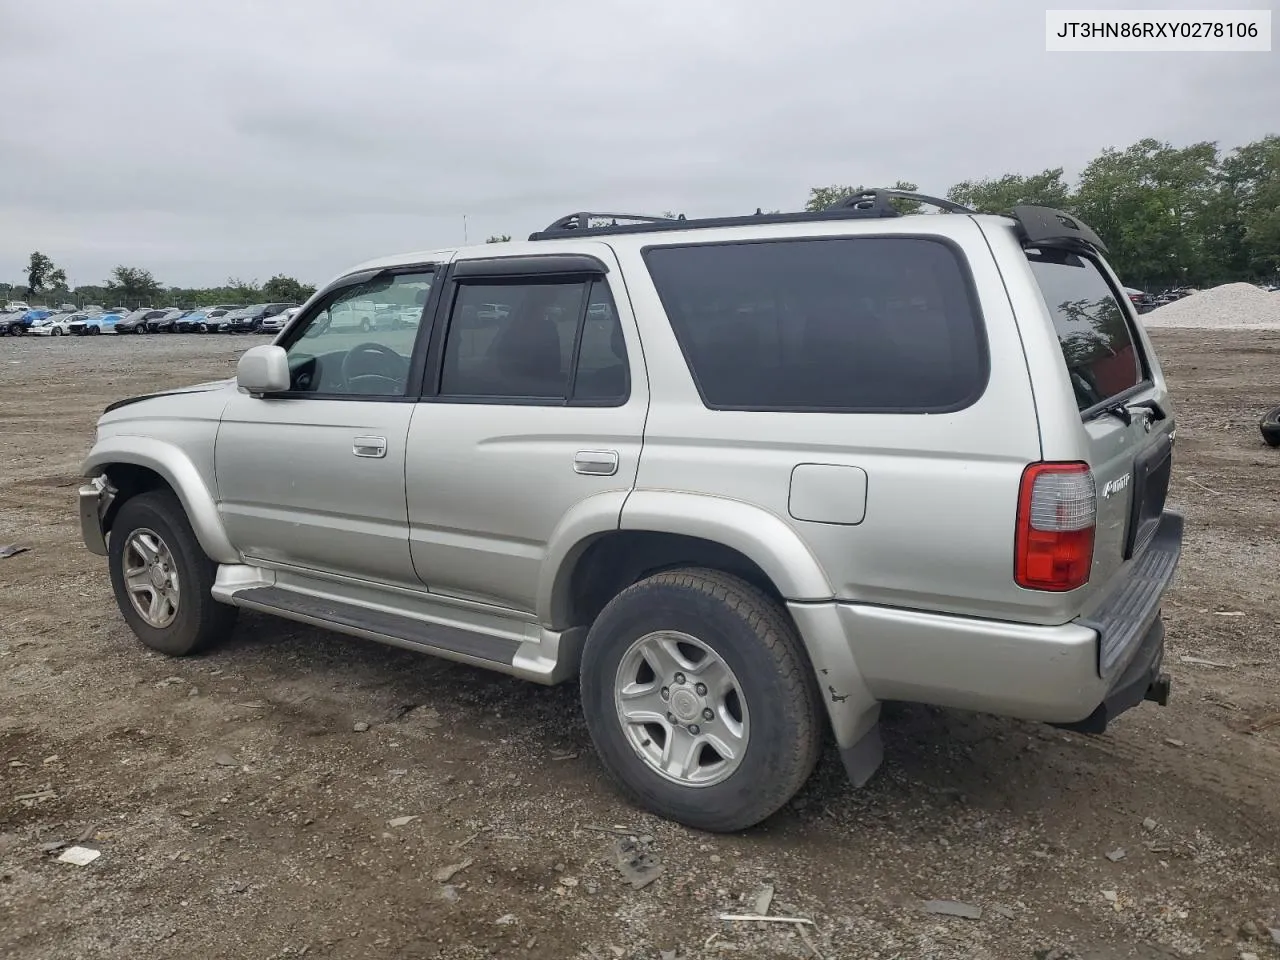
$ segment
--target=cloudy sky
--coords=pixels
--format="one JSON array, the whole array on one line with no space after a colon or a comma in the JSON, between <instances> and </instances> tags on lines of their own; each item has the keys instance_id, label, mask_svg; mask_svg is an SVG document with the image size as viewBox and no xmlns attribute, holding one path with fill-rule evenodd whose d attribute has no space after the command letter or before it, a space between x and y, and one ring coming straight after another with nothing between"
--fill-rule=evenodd
<instances>
[{"instance_id":1,"label":"cloudy sky","mask_svg":"<svg viewBox=\"0 0 1280 960\"><path fill-rule=\"evenodd\" d=\"M1051 54L1044 52L1045 6L1275 8L1275 0L1053 3L1030 0L471 0L459 3L389 0L0 0L0 280L17 283L32 248L49 253L76 284L100 283L116 263L148 267L166 284L193 285L286 273L317 283L353 262L388 253L459 244L494 233L526 234L568 211L585 208L712 215L801 206L813 184L912 181L940 195L956 180L1063 165L1071 175L1100 150L1150 136L1180 144L1214 139L1227 148L1280 130L1280 54Z\"/></svg>"}]
</instances>

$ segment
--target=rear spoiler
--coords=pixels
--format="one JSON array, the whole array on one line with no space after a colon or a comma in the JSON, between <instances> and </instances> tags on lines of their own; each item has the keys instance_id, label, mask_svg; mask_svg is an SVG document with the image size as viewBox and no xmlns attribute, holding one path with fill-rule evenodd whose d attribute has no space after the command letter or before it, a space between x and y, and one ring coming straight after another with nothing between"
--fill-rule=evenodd
<instances>
[{"instance_id":1,"label":"rear spoiler","mask_svg":"<svg viewBox=\"0 0 1280 960\"><path fill-rule=\"evenodd\" d=\"M1034 247L1055 247L1069 249L1091 248L1104 254L1108 252L1106 246L1093 230L1077 218L1063 211L1048 207L1031 205L1013 206L1010 216L1016 221L1024 245Z\"/></svg>"}]
</instances>

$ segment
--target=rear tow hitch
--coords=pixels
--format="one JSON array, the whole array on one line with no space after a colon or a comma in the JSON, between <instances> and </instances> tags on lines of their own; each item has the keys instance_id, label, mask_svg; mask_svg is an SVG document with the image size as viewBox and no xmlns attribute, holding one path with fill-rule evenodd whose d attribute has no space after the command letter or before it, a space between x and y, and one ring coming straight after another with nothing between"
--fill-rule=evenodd
<instances>
[{"instance_id":1,"label":"rear tow hitch","mask_svg":"<svg viewBox=\"0 0 1280 960\"><path fill-rule=\"evenodd\" d=\"M1149 685L1143 699L1154 702L1161 706L1166 706L1169 701L1171 690L1171 677L1166 673L1160 673Z\"/></svg>"}]
</instances>

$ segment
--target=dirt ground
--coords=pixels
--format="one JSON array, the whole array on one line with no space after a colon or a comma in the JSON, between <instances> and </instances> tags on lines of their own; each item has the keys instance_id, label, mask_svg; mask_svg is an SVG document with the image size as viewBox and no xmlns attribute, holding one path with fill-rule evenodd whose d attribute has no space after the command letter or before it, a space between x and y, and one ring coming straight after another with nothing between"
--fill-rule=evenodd
<instances>
[{"instance_id":1,"label":"dirt ground","mask_svg":"<svg viewBox=\"0 0 1280 960\"><path fill-rule=\"evenodd\" d=\"M1187 512L1188 538L1178 580L1166 606L1171 706L1142 705L1097 738L996 718L899 704L885 711L886 766L863 790L851 789L831 753L796 801L756 830L729 837L702 835L637 811L619 799L594 758L572 686L551 689L265 617L245 615L228 641L202 658L173 661L145 651L118 616L103 561L80 545L74 493L96 416L108 401L158 388L228 376L247 338L189 336L0 341L0 541L30 548L0 563L0 958L592 958L798 957L850 958L1280 958L1268 926L1280 928L1280 653L1278 649L1280 452L1262 446L1255 421L1280 399L1280 333L1159 330L1155 336L1177 399L1178 438L1171 504ZM626 885L608 857L616 824L663 863L665 874L642 890ZM812 919L812 926L719 921L721 912L749 913L766 883L775 890L770 913ZM79 840L102 855L86 867L59 862L50 845ZM922 900L955 900L983 908L979 920L925 913ZM463 863L447 881L436 872Z\"/></svg>"}]
</instances>

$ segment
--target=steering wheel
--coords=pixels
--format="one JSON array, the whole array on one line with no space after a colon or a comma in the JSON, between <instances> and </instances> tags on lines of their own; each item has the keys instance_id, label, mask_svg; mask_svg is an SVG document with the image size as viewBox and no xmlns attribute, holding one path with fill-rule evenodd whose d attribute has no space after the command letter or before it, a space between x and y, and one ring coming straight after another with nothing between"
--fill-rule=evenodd
<instances>
[{"instance_id":1,"label":"steering wheel","mask_svg":"<svg viewBox=\"0 0 1280 960\"><path fill-rule=\"evenodd\" d=\"M348 388L353 392L387 395L398 393L403 390L408 364L404 357L388 346L374 342L365 342L352 347L343 358L341 366L341 375ZM375 369L361 370L357 363L357 358ZM383 371L391 370L395 373L378 372L377 367L381 367ZM358 380L361 389L354 389Z\"/></svg>"}]
</instances>

